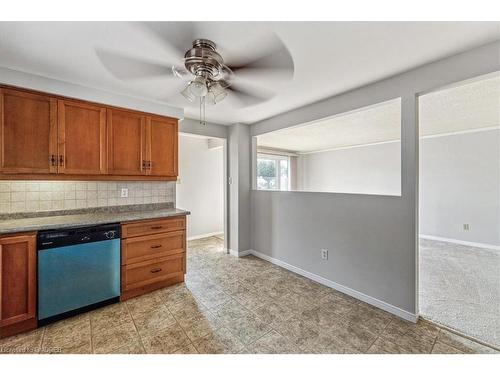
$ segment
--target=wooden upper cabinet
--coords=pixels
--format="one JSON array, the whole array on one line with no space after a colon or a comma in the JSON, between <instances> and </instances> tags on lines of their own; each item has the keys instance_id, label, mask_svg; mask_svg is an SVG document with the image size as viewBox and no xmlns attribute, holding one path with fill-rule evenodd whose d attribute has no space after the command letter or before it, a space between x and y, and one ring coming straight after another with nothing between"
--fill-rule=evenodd
<instances>
[{"instance_id":1,"label":"wooden upper cabinet","mask_svg":"<svg viewBox=\"0 0 500 375\"><path fill-rule=\"evenodd\" d=\"M106 110L104 107L76 102L70 101L58 100L58 172L66 174L81 174L88 175L105 174L107 169L106 156Z\"/></svg>"},{"instance_id":2,"label":"wooden upper cabinet","mask_svg":"<svg viewBox=\"0 0 500 375\"><path fill-rule=\"evenodd\" d=\"M116 175L139 175L146 174L146 141L145 137L146 129L146 118L144 115L132 112L113 109L107 109L108 147L108 173Z\"/></svg>"},{"instance_id":3,"label":"wooden upper cabinet","mask_svg":"<svg viewBox=\"0 0 500 375\"><path fill-rule=\"evenodd\" d=\"M49 96L28 93L21 91L0 88L0 150L1 154L0 173L37 173L44 174L57 172L57 166L54 159L57 154L57 134L56 129L57 103L56 99Z\"/></svg>"},{"instance_id":4,"label":"wooden upper cabinet","mask_svg":"<svg viewBox=\"0 0 500 375\"><path fill-rule=\"evenodd\" d=\"M30 319L35 318L36 314L36 246L35 248L36 237L34 233L32 234L24 234L0 237L0 328L4 327Z\"/></svg>"},{"instance_id":5,"label":"wooden upper cabinet","mask_svg":"<svg viewBox=\"0 0 500 375\"><path fill-rule=\"evenodd\" d=\"M178 172L178 126L177 119L147 114L131 110L121 109L59 96L14 89L0 86L0 179L59 179L75 180L85 178L96 180L124 180L128 178L136 180L175 180Z\"/></svg>"},{"instance_id":6,"label":"wooden upper cabinet","mask_svg":"<svg viewBox=\"0 0 500 375\"><path fill-rule=\"evenodd\" d=\"M177 176L177 153L178 141L177 120L173 119L163 118L152 116L148 118L148 132L147 136L148 146L148 175L173 177Z\"/></svg>"}]
</instances>

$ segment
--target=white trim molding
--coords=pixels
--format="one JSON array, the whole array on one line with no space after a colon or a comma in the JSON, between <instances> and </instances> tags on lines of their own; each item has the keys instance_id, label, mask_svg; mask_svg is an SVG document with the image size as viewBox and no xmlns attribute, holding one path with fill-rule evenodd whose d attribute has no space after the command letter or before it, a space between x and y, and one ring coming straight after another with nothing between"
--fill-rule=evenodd
<instances>
[{"instance_id":1,"label":"white trim molding","mask_svg":"<svg viewBox=\"0 0 500 375\"><path fill-rule=\"evenodd\" d=\"M374 306L397 316L405 320L416 323L418 319L418 315L404 310L358 291L332 281L323 277L297 267L275 258L269 256L255 250L247 250L247 251L239 253L239 256L249 255L250 254L255 256L293 272L336 290Z\"/></svg>"},{"instance_id":2,"label":"white trim molding","mask_svg":"<svg viewBox=\"0 0 500 375\"><path fill-rule=\"evenodd\" d=\"M229 249L229 251L230 255L238 257L243 257L252 254L252 250L247 250L238 252L238 251L231 249Z\"/></svg>"},{"instance_id":3,"label":"white trim molding","mask_svg":"<svg viewBox=\"0 0 500 375\"><path fill-rule=\"evenodd\" d=\"M220 232L214 232L206 233L198 235L188 237L187 240L189 241L199 239L206 238L214 236L219 236L224 234L224 232L222 231Z\"/></svg>"},{"instance_id":4,"label":"white trim molding","mask_svg":"<svg viewBox=\"0 0 500 375\"><path fill-rule=\"evenodd\" d=\"M421 139L427 139L443 137L450 136L466 134L481 132L497 130L500 130L500 126L492 126L490 127L486 127L470 129L460 130L449 132L435 134L427 135L423 135L419 138Z\"/></svg>"},{"instance_id":5,"label":"white trim molding","mask_svg":"<svg viewBox=\"0 0 500 375\"><path fill-rule=\"evenodd\" d=\"M419 234L419 238L431 240L453 243L467 246L480 248L498 251L500 251L500 246L496 245L474 242L460 240L429 235Z\"/></svg>"}]
</instances>

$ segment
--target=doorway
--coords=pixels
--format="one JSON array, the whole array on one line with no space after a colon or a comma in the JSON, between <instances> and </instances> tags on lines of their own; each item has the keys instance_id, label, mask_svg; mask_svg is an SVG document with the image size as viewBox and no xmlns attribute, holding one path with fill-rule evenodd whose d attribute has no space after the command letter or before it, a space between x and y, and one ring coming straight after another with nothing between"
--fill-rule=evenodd
<instances>
[{"instance_id":1,"label":"doorway","mask_svg":"<svg viewBox=\"0 0 500 375\"><path fill-rule=\"evenodd\" d=\"M497 72L420 95L418 99L419 113L419 315L491 346L500 348L500 218L500 74Z\"/></svg>"},{"instance_id":2,"label":"doorway","mask_svg":"<svg viewBox=\"0 0 500 375\"><path fill-rule=\"evenodd\" d=\"M226 189L225 183L226 179L226 139L183 133L179 133L179 175L176 185L176 206L190 211L187 222L187 237L188 245L207 245L203 248L217 248L217 252L227 249L227 236Z\"/></svg>"}]
</instances>

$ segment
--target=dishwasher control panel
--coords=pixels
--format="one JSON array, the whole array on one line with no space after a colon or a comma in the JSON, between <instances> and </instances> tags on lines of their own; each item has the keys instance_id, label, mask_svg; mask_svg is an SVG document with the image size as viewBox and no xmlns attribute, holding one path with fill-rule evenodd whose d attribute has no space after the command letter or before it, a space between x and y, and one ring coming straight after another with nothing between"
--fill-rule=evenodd
<instances>
[{"instance_id":1,"label":"dishwasher control panel","mask_svg":"<svg viewBox=\"0 0 500 375\"><path fill-rule=\"evenodd\" d=\"M108 224L93 226L47 230L38 232L37 241L37 250L43 250L57 247L68 246L77 244L95 242L120 238L120 224L116 223Z\"/></svg>"}]
</instances>

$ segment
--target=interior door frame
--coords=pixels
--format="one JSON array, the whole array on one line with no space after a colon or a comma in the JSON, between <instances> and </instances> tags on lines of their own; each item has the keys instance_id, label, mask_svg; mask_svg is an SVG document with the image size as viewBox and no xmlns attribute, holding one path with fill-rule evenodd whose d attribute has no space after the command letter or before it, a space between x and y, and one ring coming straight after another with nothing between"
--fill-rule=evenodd
<instances>
[{"instance_id":1,"label":"interior door frame","mask_svg":"<svg viewBox=\"0 0 500 375\"><path fill-rule=\"evenodd\" d=\"M228 139L226 138L208 135L204 135L200 134L183 131L178 131L178 137L183 136L181 135L196 137L208 138L220 140L222 142L223 164L222 182L223 188L223 213L224 215L223 220L224 242L224 249L228 255L230 252L229 241L230 237L229 214L229 193L228 164ZM177 190L175 187L174 202L174 206L178 205L177 204ZM189 210L189 207L185 208ZM179 150L179 147L176 149Z\"/></svg>"},{"instance_id":2,"label":"interior door frame","mask_svg":"<svg viewBox=\"0 0 500 375\"><path fill-rule=\"evenodd\" d=\"M415 105L416 137L416 156L417 160L416 177L416 239L415 237L416 245L416 257L415 261L416 267L415 287L416 293L415 297L416 315L421 317L420 308L420 289L419 285L420 275L420 197L420 149L421 139L420 135L419 102L420 97L432 93L460 86L477 81L487 79L490 77L497 76L500 72L500 71L493 71L493 72L482 74L439 86L434 87L428 90L425 90L415 93Z\"/></svg>"}]
</instances>

